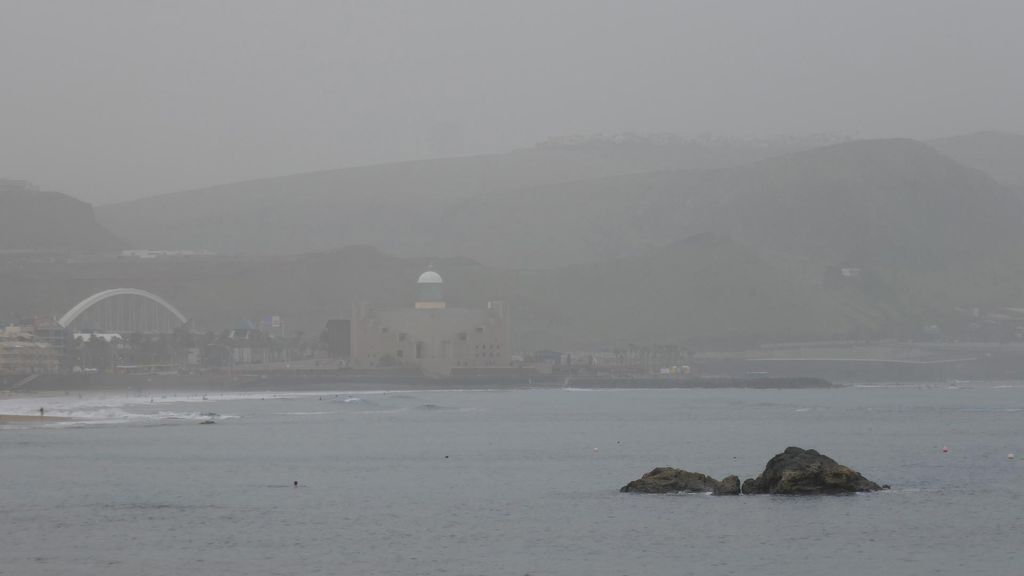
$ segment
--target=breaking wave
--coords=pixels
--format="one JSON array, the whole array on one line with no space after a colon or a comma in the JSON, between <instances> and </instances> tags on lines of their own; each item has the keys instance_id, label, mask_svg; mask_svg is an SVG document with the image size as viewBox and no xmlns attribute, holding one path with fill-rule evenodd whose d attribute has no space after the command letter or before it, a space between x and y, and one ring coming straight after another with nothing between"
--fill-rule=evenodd
<instances>
[{"instance_id":1,"label":"breaking wave","mask_svg":"<svg viewBox=\"0 0 1024 576\"><path fill-rule=\"evenodd\" d=\"M44 421L47 427L72 427L86 425L139 423L172 423L176 421L215 421L233 419L239 416L196 410L172 410L168 404L201 403L207 396L199 395L164 395L144 396L134 395L32 396L12 398L0 400L0 414L23 416L39 416L41 407L45 416L68 420L58 420ZM214 399L230 399L218 396Z\"/></svg>"}]
</instances>

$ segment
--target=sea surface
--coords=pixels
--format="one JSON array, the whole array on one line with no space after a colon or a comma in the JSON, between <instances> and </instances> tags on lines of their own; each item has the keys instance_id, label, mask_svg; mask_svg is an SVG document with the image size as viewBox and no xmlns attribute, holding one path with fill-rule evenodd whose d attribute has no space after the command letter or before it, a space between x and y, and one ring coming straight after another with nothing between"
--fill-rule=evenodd
<instances>
[{"instance_id":1,"label":"sea surface","mask_svg":"<svg viewBox=\"0 0 1024 576\"><path fill-rule=\"evenodd\" d=\"M74 422L0 425L0 575L377 575L637 575L658 574L817 575L1024 574L1024 383L1010 382L845 387L819 390L547 390L315 393L104 395L0 398L0 413L75 416ZM893 488L880 493L833 497L669 495L621 494L618 488L657 466L675 466L716 476L757 476L768 459L789 445L816 449Z\"/></svg>"}]
</instances>

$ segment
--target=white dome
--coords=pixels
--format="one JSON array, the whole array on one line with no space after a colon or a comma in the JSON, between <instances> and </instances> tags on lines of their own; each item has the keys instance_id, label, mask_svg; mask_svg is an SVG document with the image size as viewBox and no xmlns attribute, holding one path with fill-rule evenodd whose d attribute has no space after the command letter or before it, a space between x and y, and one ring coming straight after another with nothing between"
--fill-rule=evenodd
<instances>
[{"instance_id":1,"label":"white dome","mask_svg":"<svg viewBox=\"0 0 1024 576\"><path fill-rule=\"evenodd\" d=\"M442 277L436 272L432 270L429 270L420 275L417 283L422 284L442 284L443 282Z\"/></svg>"}]
</instances>

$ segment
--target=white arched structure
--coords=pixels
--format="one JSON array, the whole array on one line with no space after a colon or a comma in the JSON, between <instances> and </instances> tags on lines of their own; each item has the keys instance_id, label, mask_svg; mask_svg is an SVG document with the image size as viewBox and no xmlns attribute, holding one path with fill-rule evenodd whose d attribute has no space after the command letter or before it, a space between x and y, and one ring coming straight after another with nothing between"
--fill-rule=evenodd
<instances>
[{"instance_id":1,"label":"white arched structure","mask_svg":"<svg viewBox=\"0 0 1024 576\"><path fill-rule=\"evenodd\" d=\"M61 326L67 328L80 316L96 304L120 296L133 296L142 298L157 305L177 318L181 324L187 323L187 319L182 313L169 303L155 294L142 290L130 288L117 288L103 291L92 295L77 304L61 317L58 321Z\"/></svg>"}]
</instances>

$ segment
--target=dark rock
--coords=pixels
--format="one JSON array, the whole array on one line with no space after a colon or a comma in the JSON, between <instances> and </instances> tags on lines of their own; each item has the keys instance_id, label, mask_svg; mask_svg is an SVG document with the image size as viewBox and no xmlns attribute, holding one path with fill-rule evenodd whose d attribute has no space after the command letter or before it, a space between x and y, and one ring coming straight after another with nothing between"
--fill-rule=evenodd
<instances>
[{"instance_id":1,"label":"dark rock","mask_svg":"<svg viewBox=\"0 0 1024 576\"><path fill-rule=\"evenodd\" d=\"M734 475L730 475L721 480L715 488L713 492L716 495L739 495L741 492L741 488L739 478Z\"/></svg>"},{"instance_id":2,"label":"dark rock","mask_svg":"<svg viewBox=\"0 0 1024 576\"><path fill-rule=\"evenodd\" d=\"M760 486L756 480L751 478L747 478L749 479L744 480L742 484L741 490L743 494L760 494L764 493Z\"/></svg>"},{"instance_id":3,"label":"dark rock","mask_svg":"<svg viewBox=\"0 0 1024 576\"><path fill-rule=\"evenodd\" d=\"M883 487L865 478L859 473L814 450L806 450L795 447L789 447L782 453L776 455L769 461L761 475L755 479L746 479L741 487L744 494L784 494L797 495L820 494L838 494L881 490Z\"/></svg>"},{"instance_id":4,"label":"dark rock","mask_svg":"<svg viewBox=\"0 0 1024 576\"><path fill-rule=\"evenodd\" d=\"M668 467L657 467L637 480L632 481L620 489L621 492L657 493L692 492L713 492L719 485L718 481L706 475Z\"/></svg>"}]
</instances>

